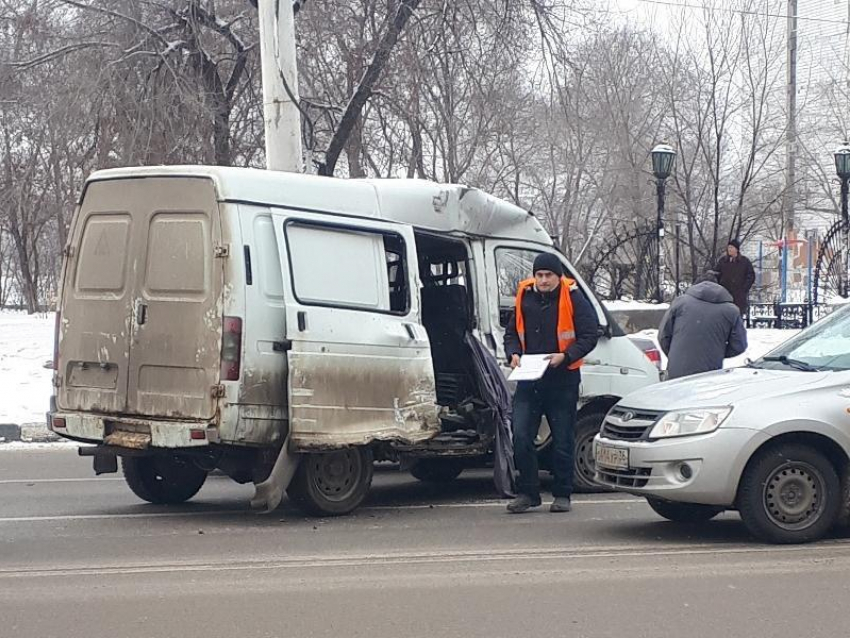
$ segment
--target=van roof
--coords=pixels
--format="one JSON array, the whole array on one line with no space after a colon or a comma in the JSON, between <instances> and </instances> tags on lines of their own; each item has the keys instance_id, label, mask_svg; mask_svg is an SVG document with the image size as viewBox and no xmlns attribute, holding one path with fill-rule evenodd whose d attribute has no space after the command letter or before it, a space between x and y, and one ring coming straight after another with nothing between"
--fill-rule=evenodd
<instances>
[{"instance_id":1,"label":"van roof","mask_svg":"<svg viewBox=\"0 0 850 638\"><path fill-rule=\"evenodd\" d=\"M410 224L415 227L437 231L527 240L552 245L552 239L534 216L521 208L477 189L455 184L442 184L416 179L339 179L251 168L188 165L177 166L126 167L97 171L88 178L87 183L104 180L153 177L199 177L213 180L220 201L246 202L358 217L369 217Z\"/></svg>"}]
</instances>

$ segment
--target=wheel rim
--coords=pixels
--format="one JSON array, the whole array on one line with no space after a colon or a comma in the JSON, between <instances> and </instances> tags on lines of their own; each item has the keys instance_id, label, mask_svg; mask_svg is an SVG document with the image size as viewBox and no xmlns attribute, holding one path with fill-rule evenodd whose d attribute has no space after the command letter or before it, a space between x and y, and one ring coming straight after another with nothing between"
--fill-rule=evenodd
<instances>
[{"instance_id":1,"label":"wheel rim","mask_svg":"<svg viewBox=\"0 0 850 638\"><path fill-rule=\"evenodd\" d=\"M804 530L816 523L823 514L823 495L825 481L820 472L812 466L801 462L789 462L776 469L769 477L764 486L763 502L766 514L773 523L784 530L793 531Z\"/></svg>"},{"instance_id":2,"label":"wheel rim","mask_svg":"<svg viewBox=\"0 0 850 638\"><path fill-rule=\"evenodd\" d=\"M312 470L315 485L324 498L331 501L340 502L349 498L358 488L361 475L364 470L363 462L360 454L353 450L345 450L336 452L311 455L317 458L311 458Z\"/></svg>"},{"instance_id":3,"label":"wheel rim","mask_svg":"<svg viewBox=\"0 0 850 638\"><path fill-rule=\"evenodd\" d=\"M586 482L593 484L595 475L595 462L593 454L593 440L596 433L592 431L586 434L579 439L576 446L576 464L579 472Z\"/></svg>"}]
</instances>

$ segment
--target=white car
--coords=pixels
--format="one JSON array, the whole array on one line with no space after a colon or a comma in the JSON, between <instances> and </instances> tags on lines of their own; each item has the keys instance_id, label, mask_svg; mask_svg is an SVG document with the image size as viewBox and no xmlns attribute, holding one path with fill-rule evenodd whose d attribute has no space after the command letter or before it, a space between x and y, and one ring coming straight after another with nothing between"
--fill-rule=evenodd
<instances>
[{"instance_id":1,"label":"white car","mask_svg":"<svg viewBox=\"0 0 850 638\"><path fill-rule=\"evenodd\" d=\"M737 509L750 533L762 540L779 544L815 541L848 516L850 445L850 307L844 307L794 337L764 357L743 367L708 373L651 386L628 395L612 408L593 444L598 483L644 497L659 515L675 522L705 522L725 510Z\"/></svg>"}]
</instances>

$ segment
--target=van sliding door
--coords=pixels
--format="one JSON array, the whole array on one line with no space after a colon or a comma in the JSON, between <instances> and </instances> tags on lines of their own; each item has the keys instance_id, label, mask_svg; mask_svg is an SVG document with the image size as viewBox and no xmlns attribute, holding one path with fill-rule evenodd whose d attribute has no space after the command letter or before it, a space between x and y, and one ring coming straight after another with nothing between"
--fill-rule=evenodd
<instances>
[{"instance_id":1,"label":"van sliding door","mask_svg":"<svg viewBox=\"0 0 850 638\"><path fill-rule=\"evenodd\" d=\"M368 443L374 440L397 440L413 442L430 438L439 431L433 370L427 333L421 324L416 246L411 227L384 222L309 214L277 212L273 215L284 281L289 367L288 377L292 443L301 450Z\"/></svg>"}]
</instances>

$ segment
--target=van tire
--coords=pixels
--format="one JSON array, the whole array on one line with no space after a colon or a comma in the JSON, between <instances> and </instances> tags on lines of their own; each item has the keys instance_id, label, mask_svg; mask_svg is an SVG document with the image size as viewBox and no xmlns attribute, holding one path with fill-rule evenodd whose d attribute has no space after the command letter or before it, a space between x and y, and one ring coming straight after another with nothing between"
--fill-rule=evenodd
<instances>
[{"instance_id":1,"label":"van tire","mask_svg":"<svg viewBox=\"0 0 850 638\"><path fill-rule=\"evenodd\" d=\"M463 463L457 459L417 459L410 468L411 475L422 482L433 483L449 483L458 478L465 468Z\"/></svg>"},{"instance_id":2,"label":"van tire","mask_svg":"<svg viewBox=\"0 0 850 638\"><path fill-rule=\"evenodd\" d=\"M141 499L153 504L178 504L187 501L197 494L206 480L207 472L194 464L189 460L176 455L158 455L154 456L140 456L122 457L122 468L125 481L135 495Z\"/></svg>"},{"instance_id":3,"label":"van tire","mask_svg":"<svg viewBox=\"0 0 850 638\"><path fill-rule=\"evenodd\" d=\"M593 439L599 432L606 414L602 412L593 411L582 414L577 418L575 425L574 476L574 491L578 493L590 493L611 491L594 480L595 471L595 462L593 456Z\"/></svg>"},{"instance_id":4,"label":"van tire","mask_svg":"<svg viewBox=\"0 0 850 638\"><path fill-rule=\"evenodd\" d=\"M349 513L358 507L369 493L373 475L373 455L370 449L362 447L352 447L344 449L320 453L308 453L303 455L292 481L286 492L299 509L312 516L341 516Z\"/></svg>"},{"instance_id":5,"label":"van tire","mask_svg":"<svg viewBox=\"0 0 850 638\"><path fill-rule=\"evenodd\" d=\"M724 508L701 504L674 502L648 497L647 501L652 510L660 516L670 521L680 523L700 523L709 521L724 511Z\"/></svg>"},{"instance_id":6,"label":"van tire","mask_svg":"<svg viewBox=\"0 0 850 638\"><path fill-rule=\"evenodd\" d=\"M805 543L820 539L836 524L841 504L841 485L835 468L824 454L806 445L786 443L772 446L758 453L749 463L742 477L738 494L738 508L742 519L749 532L759 540L777 544Z\"/></svg>"}]
</instances>

